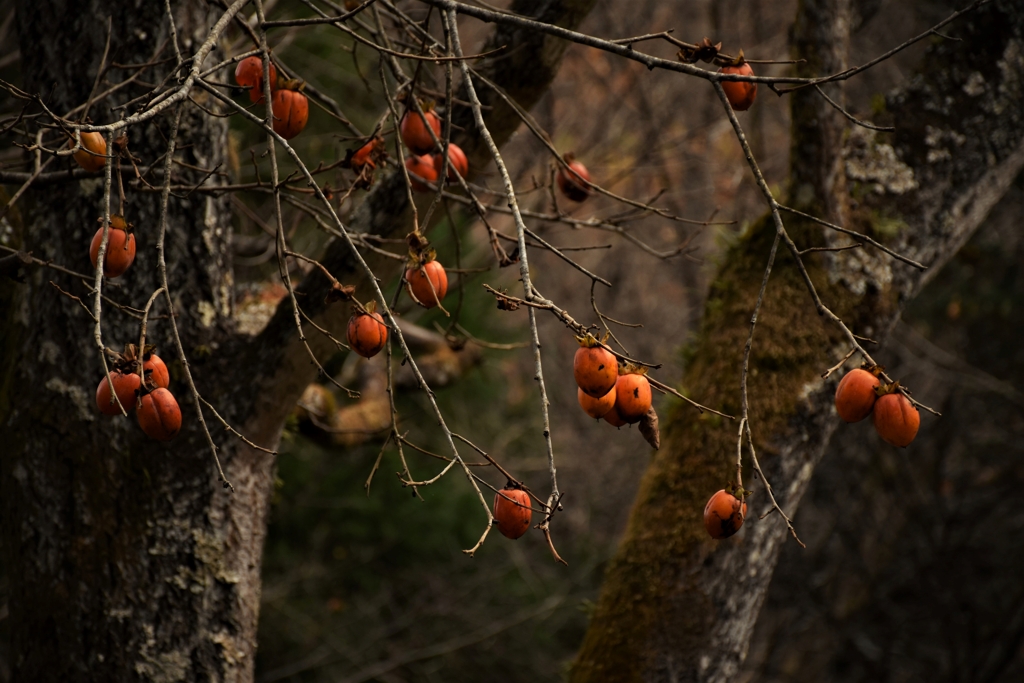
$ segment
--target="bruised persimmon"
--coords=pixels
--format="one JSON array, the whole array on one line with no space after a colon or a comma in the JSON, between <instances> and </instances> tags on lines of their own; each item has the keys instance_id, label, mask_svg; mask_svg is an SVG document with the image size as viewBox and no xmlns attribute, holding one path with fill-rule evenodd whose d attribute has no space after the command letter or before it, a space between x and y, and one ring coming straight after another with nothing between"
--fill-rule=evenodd
<instances>
[{"instance_id":1,"label":"bruised persimmon","mask_svg":"<svg viewBox=\"0 0 1024 683\"><path fill-rule=\"evenodd\" d=\"M117 397L126 412L131 412L136 404L136 391L141 387L141 379L136 373L123 373L112 370L110 374L110 379ZM113 400L111 389L106 376L101 379L96 391L96 404L101 413L112 416L121 414L121 409L117 402Z\"/></svg>"},{"instance_id":2,"label":"bruised persimmon","mask_svg":"<svg viewBox=\"0 0 1024 683\"><path fill-rule=\"evenodd\" d=\"M360 171L367 166L372 169L376 169L377 160L384 148L384 143L383 139L379 137L375 137L355 151L351 156L348 163L351 168L356 171Z\"/></svg>"},{"instance_id":3,"label":"bruised persimmon","mask_svg":"<svg viewBox=\"0 0 1024 683\"><path fill-rule=\"evenodd\" d=\"M304 130L307 124L309 111L307 97L302 93L295 90L281 89L273 97L273 130L286 139L292 139Z\"/></svg>"},{"instance_id":4,"label":"bruised persimmon","mask_svg":"<svg viewBox=\"0 0 1024 683\"><path fill-rule=\"evenodd\" d=\"M596 398L585 393L582 389L578 388L578 402L586 413L592 417L599 419L603 417L615 407L616 393L613 387L604 397Z\"/></svg>"},{"instance_id":5,"label":"bruised persimmon","mask_svg":"<svg viewBox=\"0 0 1024 683\"><path fill-rule=\"evenodd\" d=\"M441 134L441 120L432 110L424 112L422 116L412 109L405 112L400 124L400 133L403 143L416 154L421 155L433 151L435 147L434 139L430 134L428 127L434 131L434 135L440 140Z\"/></svg>"},{"instance_id":6,"label":"bruised persimmon","mask_svg":"<svg viewBox=\"0 0 1024 683\"><path fill-rule=\"evenodd\" d=\"M722 81L721 85L732 108L736 111L747 111L756 99L757 84L752 82L728 81ZM748 76L753 76L754 72L747 61L740 64L724 66L720 69L720 73Z\"/></svg>"},{"instance_id":7,"label":"bruised persimmon","mask_svg":"<svg viewBox=\"0 0 1024 683\"><path fill-rule=\"evenodd\" d=\"M263 93L264 79L262 58L256 54L244 59L237 64L235 72L235 80L241 86L248 88L248 94L252 103L260 103L264 101ZM269 72L272 95L277 91L277 71L272 61L269 65Z\"/></svg>"},{"instance_id":8,"label":"bruised persimmon","mask_svg":"<svg viewBox=\"0 0 1024 683\"><path fill-rule=\"evenodd\" d=\"M430 154L419 156L411 156L407 158L405 164L410 176L410 183L413 190L419 192L430 192L431 188L423 182L436 183L438 178L439 171L435 168L434 157Z\"/></svg>"},{"instance_id":9,"label":"bruised persimmon","mask_svg":"<svg viewBox=\"0 0 1024 683\"><path fill-rule=\"evenodd\" d=\"M529 497L526 491L510 482L500 492L495 494L493 515L499 531L506 537L514 540L524 535L529 528L532 515Z\"/></svg>"},{"instance_id":10,"label":"bruised persimmon","mask_svg":"<svg viewBox=\"0 0 1024 683\"><path fill-rule=\"evenodd\" d=\"M907 447L915 438L920 425L920 414L916 407L902 394L895 391L879 396L874 406L873 419L875 428L881 438L889 444L899 447Z\"/></svg>"},{"instance_id":11,"label":"bruised persimmon","mask_svg":"<svg viewBox=\"0 0 1024 683\"><path fill-rule=\"evenodd\" d=\"M582 202L590 195L590 176L587 168L570 153L564 157L568 165L568 169L564 167L559 168L556 178L557 185L564 196L575 202Z\"/></svg>"},{"instance_id":12,"label":"bruised persimmon","mask_svg":"<svg viewBox=\"0 0 1024 683\"><path fill-rule=\"evenodd\" d=\"M835 398L836 409L839 415L845 422L850 423L858 422L864 419L871 413L877 398L876 389L880 383L878 378L870 371L858 368L850 371L842 379L837 388Z\"/></svg>"},{"instance_id":13,"label":"bruised persimmon","mask_svg":"<svg viewBox=\"0 0 1024 683\"><path fill-rule=\"evenodd\" d=\"M447 275L443 266L435 260L431 260L421 265L408 268L405 273L405 277L414 298L422 305L427 308L432 308L440 303L446 295L448 287Z\"/></svg>"},{"instance_id":14,"label":"bruised persimmon","mask_svg":"<svg viewBox=\"0 0 1024 683\"><path fill-rule=\"evenodd\" d=\"M143 357L143 367L146 378L156 387L168 388L169 384L169 372L167 367L163 360L154 353L149 353Z\"/></svg>"},{"instance_id":15,"label":"bruised persimmon","mask_svg":"<svg viewBox=\"0 0 1024 683\"><path fill-rule=\"evenodd\" d=\"M609 391L615 388L618 371L617 361L614 355L600 344L592 335L588 334L584 338L578 338L581 347L575 352L573 370L576 383L583 392L594 398L601 398L607 395Z\"/></svg>"},{"instance_id":16,"label":"bruised persimmon","mask_svg":"<svg viewBox=\"0 0 1024 683\"><path fill-rule=\"evenodd\" d=\"M707 502L704 512L704 524L707 531L712 538L717 539L727 538L735 534L743 523L747 510L747 505L734 495L724 489L715 493Z\"/></svg>"},{"instance_id":17,"label":"bruised persimmon","mask_svg":"<svg viewBox=\"0 0 1024 683\"><path fill-rule=\"evenodd\" d=\"M136 254L136 247L134 235L127 231L127 225L122 216L114 215L111 219L104 261L104 275L109 278L115 278L126 272L133 262ZM102 227L95 233L90 246L90 258L94 268L97 264L99 251L103 235Z\"/></svg>"},{"instance_id":18,"label":"bruised persimmon","mask_svg":"<svg viewBox=\"0 0 1024 683\"><path fill-rule=\"evenodd\" d=\"M107 149L106 142L102 134L98 132L83 132L79 133L81 138L81 148L73 153L74 160L84 169L91 172L102 171L106 163L106 157ZM73 138L69 144L74 148L75 142Z\"/></svg>"},{"instance_id":19,"label":"bruised persimmon","mask_svg":"<svg viewBox=\"0 0 1024 683\"><path fill-rule=\"evenodd\" d=\"M144 433L152 439L160 441L168 441L174 438L180 429L182 420L180 409L176 400L169 390L161 387L141 397L137 412L137 420Z\"/></svg>"},{"instance_id":20,"label":"bruised persimmon","mask_svg":"<svg viewBox=\"0 0 1024 683\"><path fill-rule=\"evenodd\" d=\"M447 175L447 179L454 182L457 181L456 170L459 176L466 178L469 169L467 157L461 148L457 145L453 143L449 143L448 153L449 165ZM441 174L444 158L442 154L439 153L433 156L433 164L437 178Z\"/></svg>"},{"instance_id":21,"label":"bruised persimmon","mask_svg":"<svg viewBox=\"0 0 1024 683\"><path fill-rule=\"evenodd\" d=\"M357 310L349 320L347 330L348 343L353 351L366 358L371 358L381 351L387 343L388 329L383 320L382 316L374 310L374 305L372 301L364 311Z\"/></svg>"},{"instance_id":22,"label":"bruised persimmon","mask_svg":"<svg viewBox=\"0 0 1024 683\"><path fill-rule=\"evenodd\" d=\"M616 398L615 407L620 418L629 423L637 423L649 411L652 405L652 391L649 382L644 374L634 367L627 367L626 371L618 375L615 388L616 392Z\"/></svg>"}]
</instances>

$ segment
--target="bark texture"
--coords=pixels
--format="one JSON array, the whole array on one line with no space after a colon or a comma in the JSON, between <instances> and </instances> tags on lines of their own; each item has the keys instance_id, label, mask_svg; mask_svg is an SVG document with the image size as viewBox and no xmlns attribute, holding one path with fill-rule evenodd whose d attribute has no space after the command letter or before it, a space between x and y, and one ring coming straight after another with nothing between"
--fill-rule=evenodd
<instances>
[{"instance_id":1,"label":"bark texture","mask_svg":"<svg viewBox=\"0 0 1024 683\"><path fill-rule=\"evenodd\" d=\"M0 421L5 439L0 475L4 541L11 580L12 678L27 681L252 681L260 590L260 565L274 465L273 457L241 445L218 426L210 425L234 493L223 491L178 367L172 362L172 383L185 419L181 433L168 445L146 440L131 419L99 417L93 399L102 368L92 338L92 321L78 303L58 294L47 283L55 274L37 268L26 285L0 283L0 377ZM257 338L233 331L228 198L192 195L171 200L167 237L167 259L179 330L198 388L235 427L259 444L275 448L286 415L314 375L287 304ZM23 0L17 7L26 91L46 94L48 104L60 114L88 99L111 22L111 59L123 64L147 62L169 31L165 14L154 4ZM78 271L91 272L86 249L101 213L102 182L92 179L30 191L11 217L18 231L17 246ZM529 107L546 90L566 46L501 29L490 43L508 45L523 69L493 66L492 76ZM105 292L123 304L141 307L158 285L155 252L158 194L132 193L126 215L137 226L138 256L131 270ZM404 186L392 175L380 181L356 216L353 229L387 235L404 233L410 226ZM188 107L178 139L180 160L203 169L219 165L226 147L226 123ZM221 10L188 1L175 9L183 54L193 53ZM520 0L515 11L574 27L585 15L593 0ZM150 164L163 155L169 125L165 116L129 134L134 154ZM311 316L334 331L342 327L342 310L326 311L322 303L325 282L315 277L300 285ZM138 321L105 305L104 342L112 348L138 339ZM341 281L359 285L360 277L344 244L331 244L323 260ZM165 359L175 356L169 325L152 320L149 339L160 344ZM509 139L516 123L505 115L493 121L492 133L500 143ZM319 335L308 338L315 351L333 350L333 344ZM93 107L92 119L107 122L114 114ZM128 87L121 102L141 93ZM153 313L168 314L161 303Z\"/></svg>"},{"instance_id":2,"label":"bark texture","mask_svg":"<svg viewBox=\"0 0 1024 683\"><path fill-rule=\"evenodd\" d=\"M887 99L888 112L899 131L881 136L844 123L808 90L793 100L794 144L790 203L870 234L931 267L925 275L876 251L864 249L804 258L821 298L856 332L883 341L899 317L901 306L960 248L1024 166L1024 87L1024 12L1017 2L993 2L954 24L963 42L942 41L931 46L919 77ZM706 498L734 476L737 424L679 407L665 423L664 444L644 477L622 546L608 570L601 598L570 678L574 681L726 681L736 675L787 530L777 515L758 520L771 507L757 481L746 527L735 538L716 544L707 538L700 520ZM832 401L837 377L824 383L818 375L848 350L836 333L819 318L791 258L780 253L758 323L751 360L750 417L760 460L782 506L792 515L837 422ZM729 251L711 291L700 338L688 352L690 361L683 383L706 403L739 414L739 371L751 313L774 232L770 220L761 220ZM809 0L802 3L793 41L814 73L842 67L850 12L842 0ZM802 249L835 241L819 227L783 215L791 235Z\"/></svg>"}]
</instances>

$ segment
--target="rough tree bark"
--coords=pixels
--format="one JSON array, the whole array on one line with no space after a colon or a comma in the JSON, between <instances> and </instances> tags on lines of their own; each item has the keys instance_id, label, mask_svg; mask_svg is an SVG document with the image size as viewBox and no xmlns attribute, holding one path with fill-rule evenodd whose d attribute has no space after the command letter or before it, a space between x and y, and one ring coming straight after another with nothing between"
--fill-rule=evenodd
<instances>
[{"instance_id":1,"label":"rough tree bark","mask_svg":"<svg viewBox=\"0 0 1024 683\"><path fill-rule=\"evenodd\" d=\"M70 279L36 268L25 285L0 282L0 418L4 439L0 478L4 543L11 582L10 611L14 680L35 681L252 681L260 589L260 562L273 477L274 457L248 448L211 424L233 494L222 489L190 398L180 393L185 424L175 441L161 445L145 439L130 421L98 417L93 398L101 367L92 335L92 321L81 307L46 284L51 278L70 290ZM235 332L232 322L231 227L226 196L194 195L169 202L167 258L178 326L200 392L237 428L260 445L276 448L285 416L316 373L300 343L288 301L257 338ZM111 19L111 58L122 64L149 62L155 46L169 35L162 4L105 1L21 0L17 7L25 90L41 95L60 114L85 101L96 75ZM56 183L30 191L9 218L16 229L15 245L81 272L91 272L85 248L103 210L101 181ZM530 108L548 87L566 46L561 40L498 27L490 44L508 45L511 58L495 59L483 67L523 105ZM119 302L140 308L157 286L155 242L159 194L131 192L127 213L138 230L139 255L133 268L106 292ZM382 179L352 221L351 230L403 235L411 225L404 187L393 175ZM226 149L226 124L188 107L178 137L180 160L203 169L218 166ZM221 9L192 1L174 4L184 55L193 53ZM517 0L515 12L575 28L594 0ZM162 156L170 126L165 116L130 134L132 151L148 165ZM315 276L298 286L315 321L342 337L342 311L322 307L324 280ZM106 305L103 338L109 348L138 339L138 322ZM359 286L363 282L343 244L329 245L323 261L341 281ZM517 124L500 105L490 111L489 126L499 144L509 139ZM165 358L175 355L167 321L153 320L148 338L161 344ZM333 350L331 342L312 333L308 341L317 353ZM460 145L477 137L465 111ZM110 109L93 107L92 118L104 122L114 120ZM201 90L192 91L200 104L209 101ZM121 102L141 93L128 89ZM153 313L168 314L161 303Z\"/></svg>"},{"instance_id":2,"label":"rough tree bark","mask_svg":"<svg viewBox=\"0 0 1024 683\"><path fill-rule=\"evenodd\" d=\"M853 127L809 89L793 96L793 161L788 202L815 215L877 236L901 253L931 266L924 274L869 248L804 258L821 297L855 332L883 341L899 318L901 306L961 247L1024 166L1024 8L1014 2L993 2L957 21L954 32L964 42L942 41L931 46L920 73L906 88L887 97L887 108L898 132L884 135ZM725 681L736 675L787 530L778 516L757 519L771 508L759 483L747 484L755 490L745 528L731 540L715 544L707 538L699 518L708 495L734 476L737 424L679 408L665 423L664 444L644 477L621 548L609 567L599 603L571 676L571 681ZM819 318L791 257L779 254L755 333L750 377L751 423L761 462L782 506L792 514L837 422L832 403L835 381L822 381L818 374L848 351L835 330ZM694 346L683 383L708 403L739 414L739 372L751 314L774 232L770 219L758 222L726 256L710 295L699 340ZM808 75L843 69L851 14L847 0L803 0L793 36ZM788 230L801 248L834 244L834 234L784 214ZM827 91L836 100L841 88L833 83Z\"/></svg>"}]
</instances>

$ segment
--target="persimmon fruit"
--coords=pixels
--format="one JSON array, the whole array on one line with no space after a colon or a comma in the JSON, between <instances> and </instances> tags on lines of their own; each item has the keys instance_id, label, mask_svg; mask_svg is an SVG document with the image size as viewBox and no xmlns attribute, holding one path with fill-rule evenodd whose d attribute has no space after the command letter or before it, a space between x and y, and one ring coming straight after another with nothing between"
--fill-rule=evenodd
<instances>
[{"instance_id":1,"label":"persimmon fruit","mask_svg":"<svg viewBox=\"0 0 1024 683\"><path fill-rule=\"evenodd\" d=\"M367 311L356 311L349 320L347 328L347 337L349 345L354 352L366 358L371 358L381 351L387 343L388 330L380 313L368 309Z\"/></svg>"},{"instance_id":2,"label":"persimmon fruit","mask_svg":"<svg viewBox=\"0 0 1024 683\"><path fill-rule=\"evenodd\" d=\"M429 132L428 127L433 130L436 137L440 140L441 134L441 119L431 110L425 111L422 117L414 108L406 111L400 123L400 135L404 144L417 155L422 155L435 150L435 143Z\"/></svg>"},{"instance_id":3,"label":"persimmon fruit","mask_svg":"<svg viewBox=\"0 0 1024 683\"><path fill-rule=\"evenodd\" d=\"M349 164L352 169L358 172L364 167L368 166L372 169L376 169L376 163L375 158L378 148L383 148L383 140L378 137L369 141L352 154Z\"/></svg>"},{"instance_id":4,"label":"persimmon fruit","mask_svg":"<svg viewBox=\"0 0 1024 683\"><path fill-rule=\"evenodd\" d=\"M608 423L617 428L628 424L620 415L616 407L614 406L606 413L601 417ZM616 391L613 387L612 392Z\"/></svg>"},{"instance_id":5,"label":"persimmon fruit","mask_svg":"<svg viewBox=\"0 0 1024 683\"><path fill-rule=\"evenodd\" d=\"M597 398L591 396L584 392L582 389L578 388L578 402L585 412L590 416L599 419L603 417L615 407L616 395L614 388L608 392L603 397Z\"/></svg>"},{"instance_id":6,"label":"persimmon fruit","mask_svg":"<svg viewBox=\"0 0 1024 683\"><path fill-rule=\"evenodd\" d=\"M102 171L106 163L106 157L107 149L106 142L102 134L98 132L83 132L79 133L81 138L81 148L73 153L74 160L84 169L91 172ZM75 143L73 138L69 143L73 148Z\"/></svg>"},{"instance_id":7,"label":"persimmon fruit","mask_svg":"<svg viewBox=\"0 0 1024 683\"><path fill-rule=\"evenodd\" d=\"M840 382L836 390L835 401L836 410L840 417L847 423L854 423L863 420L871 413L877 399L876 389L881 385L879 379L871 372L865 369L857 368L847 373Z\"/></svg>"},{"instance_id":8,"label":"persimmon fruit","mask_svg":"<svg viewBox=\"0 0 1024 683\"><path fill-rule=\"evenodd\" d=\"M620 418L629 423L637 423L649 411L652 405L652 391L649 382L644 374L636 371L627 371L618 375L615 388L616 394L615 408Z\"/></svg>"},{"instance_id":9,"label":"persimmon fruit","mask_svg":"<svg viewBox=\"0 0 1024 683\"><path fill-rule=\"evenodd\" d=\"M422 181L436 184L439 171L435 168L434 157L431 155L426 155L418 156L414 155L407 158L405 164L406 168L410 175L410 183L413 190L419 192L428 192L432 191L430 187Z\"/></svg>"},{"instance_id":10,"label":"persimmon fruit","mask_svg":"<svg viewBox=\"0 0 1024 683\"><path fill-rule=\"evenodd\" d=\"M605 348L590 334L580 340L580 348L575 352L573 367L574 378L579 388L585 393L594 398L601 398L607 395L609 391L615 388L618 375L618 367L616 358L610 351Z\"/></svg>"},{"instance_id":11,"label":"persimmon fruit","mask_svg":"<svg viewBox=\"0 0 1024 683\"><path fill-rule=\"evenodd\" d=\"M304 94L295 90L281 89L273 97L273 130L286 139L292 139L304 130L307 124L309 111L308 100Z\"/></svg>"},{"instance_id":12,"label":"persimmon fruit","mask_svg":"<svg viewBox=\"0 0 1024 683\"><path fill-rule=\"evenodd\" d=\"M147 379L150 380L155 387L168 388L170 379L168 368L162 359L154 353L149 353L144 356L143 361L143 370Z\"/></svg>"},{"instance_id":13,"label":"persimmon fruit","mask_svg":"<svg viewBox=\"0 0 1024 683\"><path fill-rule=\"evenodd\" d=\"M110 379L113 385L114 392L126 412L131 412L136 404L136 392L141 386L141 379L136 373L122 373L113 369L110 373ZM105 375L101 380L96 391L96 404L101 413L111 416L120 415L121 411L120 406L113 399L109 383Z\"/></svg>"},{"instance_id":14,"label":"persimmon fruit","mask_svg":"<svg viewBox=\"0 0 1024 683\"><path fill-rule=\"evenodd\" d=\"M264 102L263 90L264 82L262 58L256 54L240 61L236 67L235 74L235 80L241 86L248 88L249 99L254 103L260 103ZM272 96L277 90L277 71L272 61L269 65L269 72Z\"/></svg>"},{"instance_id":15,"label":"persimmon fruit","mask_svg":"<svg viewBox=\"0 0 1024 683\"><path fill-rule=\"evenodd\" d=\"M168 441L174 438L180 429L182 421L180 408L172 393L167 389L161 387L141 397L137 412L137 420L144 433L151 438L158 441Z\"/></svg>"},{"instance_id":16,"label":"persimmon fruit","mask_svg":"<svg viewBox=\"0 0 1024 683\"><path fill-rule=\"evenodd\" d=\"M907 447L915 438L920 425L920 415L918 409L902 394L894 391L878 397L874 405L873 418L874 426L880 437L889 444L899 447Z\"/></svg>"},{"instance_id":17,"label":"persimmon fruit","mask_svg":"<svg viewBox=\"0 0 1024 683\"><path fill-rule=\"evenodd\" d=\"M704 512L704 524L707 531L713 539L723 539L734 535L742 525L747 511L747 505L730 492L723 489L715 493L707 502Z\"/></svg>"},{"instance_id":18,"label":"persimmon fruit","mask_svg":"<svg viewBox=\"0 0 1024 683\"><path fill-rule=\"evenodd\" d=\"M108 241L105 254L103 271L105 276L109 278L115 278L126 272L133 262L136 254L136 245L134 235L127 231L127 225L121 216L113 215L111 219L108 235ZM100 227L95 234L90 245L90 257L93 267L96 267L104 229Z\"/></svg>"},{"instance_id":19,"label":"persimmon fruit","mask_svg":"<svg viewBox=\"0 0 1024 683\"><path fill-rule=\"evenodd\" d=\"M556 176L556 182L559 189L565 197L574 202L583 202L590 194L591 190L589 185L590 175L585 166L580 162L574 159L571 154L566 154L565 159L569 168L560 167Z\"/></svg>"},{"instance_id":20,"label":"persimmon fruit","mask_svg":"<svg viewBox=\"0 0 1024 683\"><path fill-rule=\"evenodd\" d=\"M428 309L438 305L447 293L448 285L447 275L443 266L435 260L423 263L421 267L411 267L406 270L405 277L409 285L412 294L419 303Z\"/></svg>"},{"instance_id":21,"label":"persimmon fruit","mask_svg":"<svg viewBox=\"0 0 1024 683\"><path fill-rule=\"evenodd\" d=\"M448 154L449 162L449 166L447 174L447 179L453 182L457 182L456 170L459 176L466 178L469 169L468 160L462 149L457 145L453 143L449 143ZM440 177L442 169L444 158L445 157L439 153L433 156L433 165L436 173L436 177Z\"/></svg>"},{"instance_id":22,"label":"persimmon fruit","mask_svg":"<svg viewBox=\"0 0 1024 683\"><path fill-rule=\"evenodd\" d=\"M495 494L493 514L496 523L501 534L513 540L523 536L529 528L532 516L529 497L526 491L509 482L500 492Z\"/></svg>"},{"instance_id":23,"label":"persimmon fruit","mask_svg":"<svg viewBox=\"0 0 1024 683\"><path fill-rule=\"evenodd\" d=\"M757 89L757 84L752 82L722 81L721 85L732 108L736 111L746 111L751 107L756 97ZM719 73L753 76L754 72L747 61L737 65L728 65L721 68Z\"/></svg>"}]
</instances>

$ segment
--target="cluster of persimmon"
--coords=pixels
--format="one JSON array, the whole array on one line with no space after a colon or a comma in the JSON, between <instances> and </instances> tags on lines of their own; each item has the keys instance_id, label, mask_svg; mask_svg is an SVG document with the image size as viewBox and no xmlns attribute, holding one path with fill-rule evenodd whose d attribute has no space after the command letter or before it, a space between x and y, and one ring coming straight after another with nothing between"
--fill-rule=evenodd
<instances>
[{"instance_id":1,"label":"cluster of persimmon","mask_svg":"<svg viewBox=\"0 0 1024 683\"><path fill-rule=\"evenodd\" d=\"M307 126L309 111L308 98L301 92L305 84L299 79L279 79L275 64L269 62L269 76L271 91L273 122L272 126L274 131L285 139L291 139L298 135ZM263 61L260 56L253 55L240 61L236 67L235 79L238 84L248 90L250 100L257 105L265 102Z\"/></svg>"},{"instance_id":2,"label":"cluster of persimmon","mask_svg":"<svg viewBox=\"0 0 1024 683\"><path fill-rule=\"evenodd\" d=\"M898 381L888 384L882 383L880 379L883 370L881 366L866 364L860 368L852 370L845 375L838 385L835 397L835 403L838 414L847 423L859 422L872 414L874 427L881 438L889 444L899 447L906 447L915 439L920 423L920 415L918 410L902 392Z\"/></svg>"},{"instance_id":3,"label":"cluster of persimmon","mask_svg":"<svg viewBox=\"0 0 1024 683\"><path fill-rule=\"evenodd\" d=\"M493 510L494 522L501 534L508 538L515 540L524 535L529 528L532 516L530 505L529 494L518 484L509 480L504 488L495 495Z\"/></svg>"},{"instance_id":4,"label":"cluster of persimmon","mask_svg":"<svg viewBox=\"0 0 1024 683\"><path fill-rule=\"evenodd\" d=\"M170 441L181 428L182 417L178 403L169 389L170 377L166 365L154 351L155 347L147 346L140 358L135 345L128 344L123 354L111 353L112 363L109 379L104 375L96 389L96 405L103 415L114 416L135 411L139 426L148 437L158 441ZM140 359L142 367L140 375Z\"/></svg>"},{"instance_id":5,"label":"cluster of persimmon","mask_svg":"<svg viewBox=\"0 0 1024 683\"><path fill-rule=\"evenodd\" d=\"M444 166L444 156L433 138L441 139L441 120L428 103L421 114L413 108L408 108L401 120L399 128L401 140L412 154L406 159L405 166L409 173L411 187L418 192L429 192L430 188L426 183L436 184ZM449 141L447 181L456 183L458 175L466 179L469 169L468 160L462 149L455 143Z\"/></svg>"},{"instance_id":6,"label":"cluster of persimmon","mask_svg":"<svg viewBox=\"0 0 1024 683\"><path fill-rule=\"evenodd\" d=\"M617 359L604 344L589 333L583 337L577 337L580 345L574 357L573 372L578 388L578 401L585 412L596 419L602 419L616 427L639 422L652 408L652 390L643 368L629 363L619 364Z\"/></svg>"}]
</instances>

